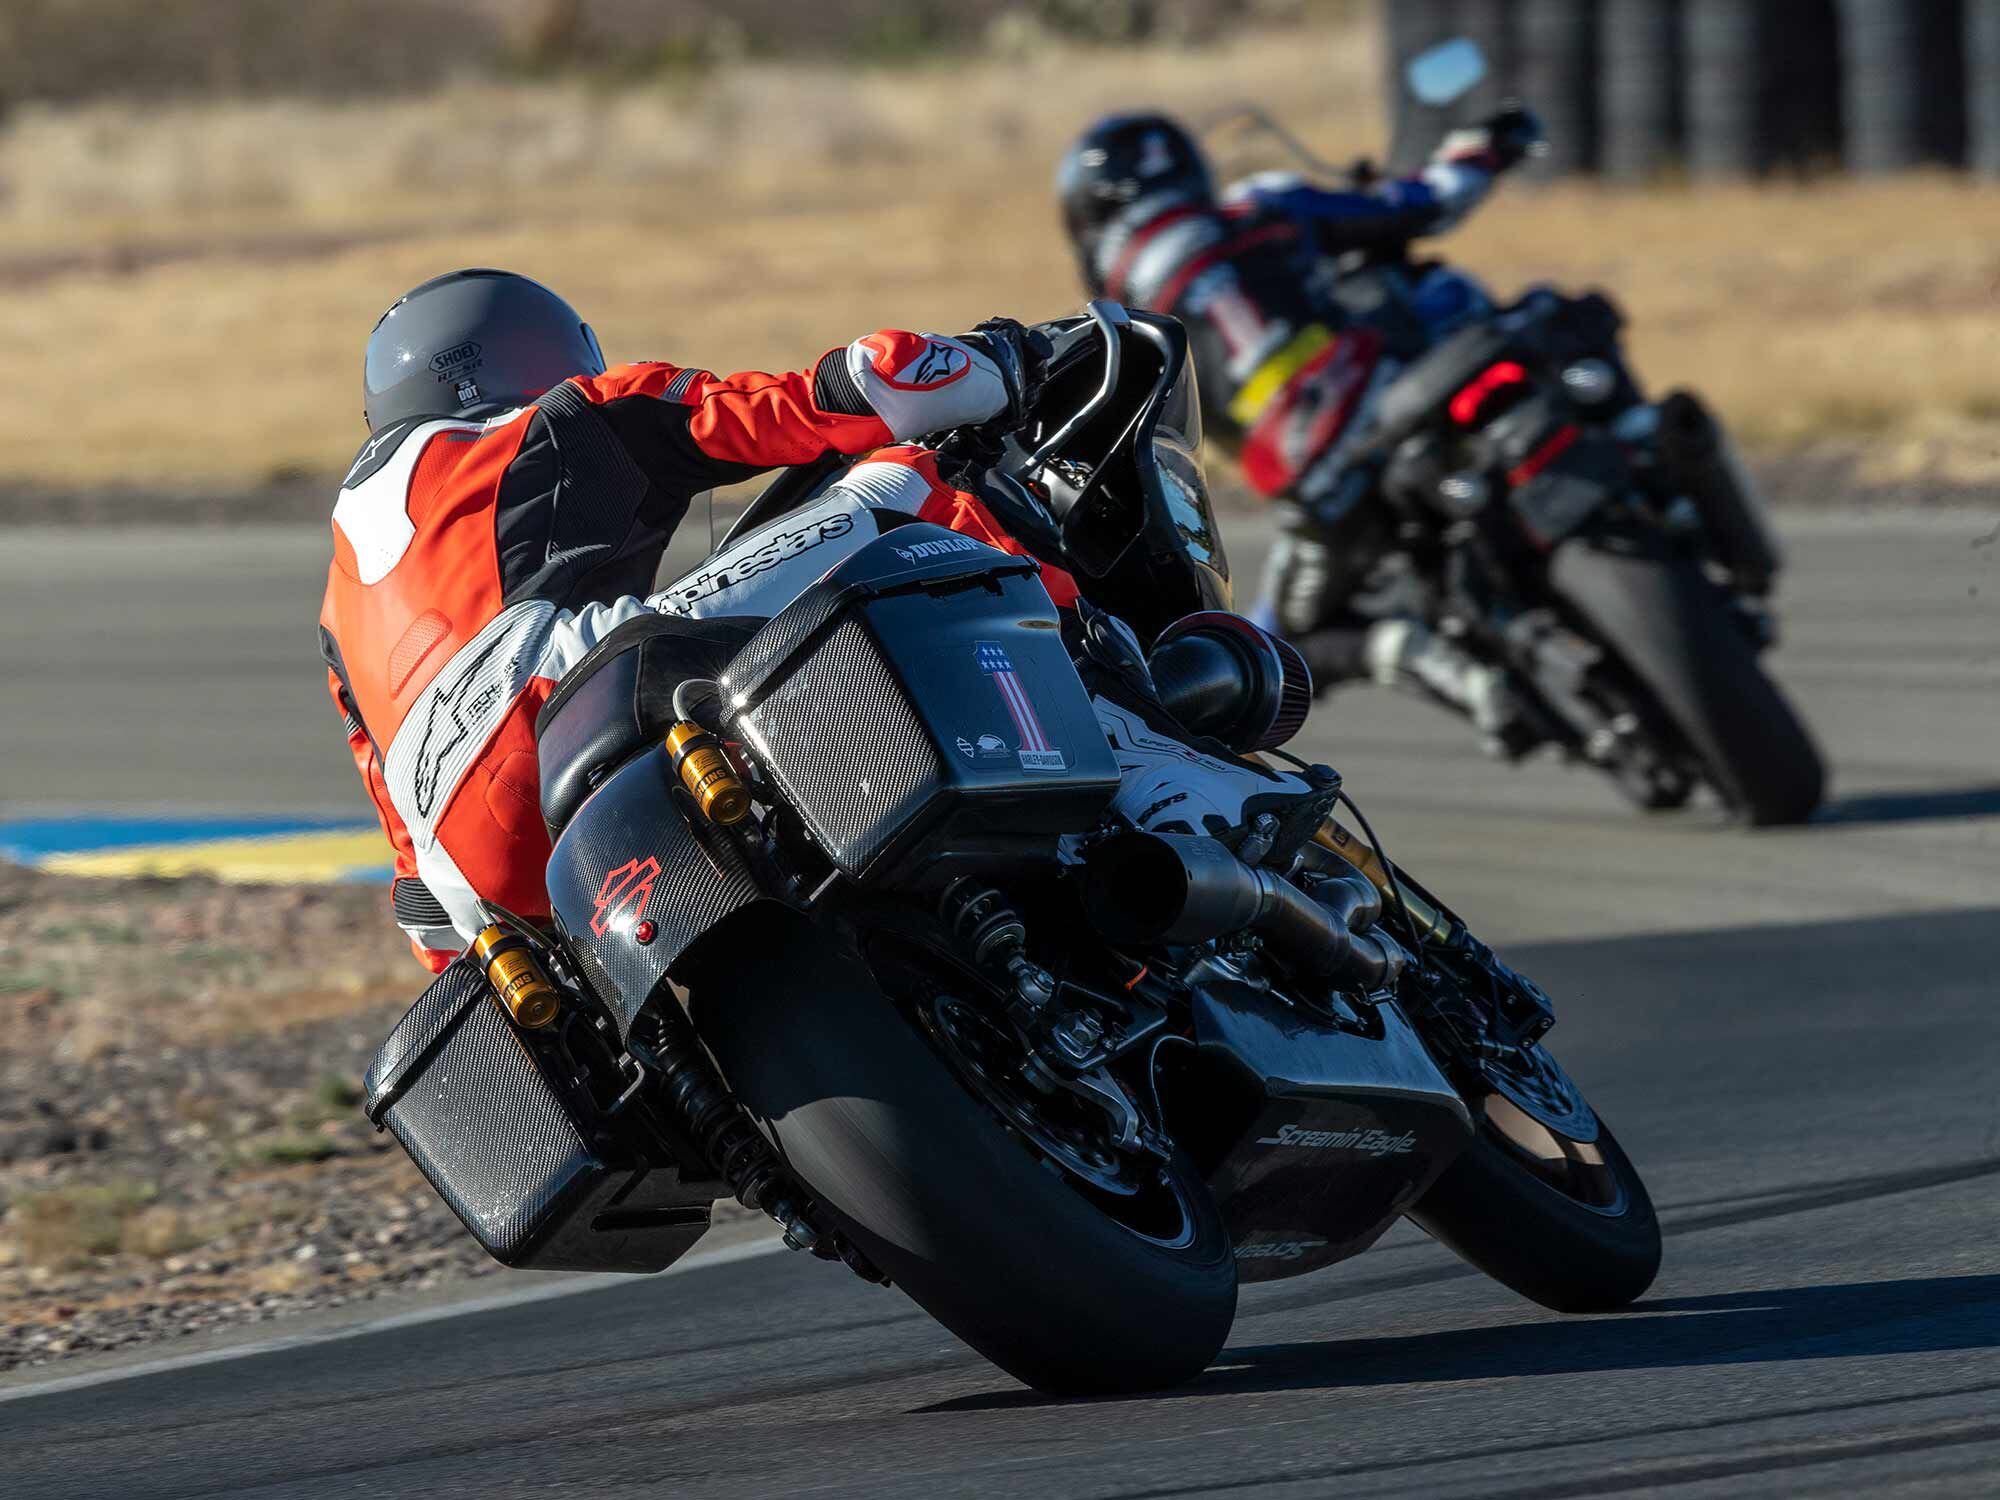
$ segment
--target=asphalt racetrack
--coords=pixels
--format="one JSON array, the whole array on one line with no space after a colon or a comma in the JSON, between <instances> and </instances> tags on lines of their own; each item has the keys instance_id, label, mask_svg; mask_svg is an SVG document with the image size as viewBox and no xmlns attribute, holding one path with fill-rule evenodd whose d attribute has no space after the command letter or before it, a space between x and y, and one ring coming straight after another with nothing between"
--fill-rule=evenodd
<instances>
[{"instance_id":1,"label":"asphalt racetrack","mask_svg":"<svg viewBox=\"0 0 2000 1500\"><path fill-rule=\"evenodd\" d=\"M1667 1229L1666 1265L1650 1297L1621 1315L1566 1319L1529 1305L1406 1228L1365 1257L1308 1278L1247 1289L1228 1350L1196 1384L1158 1397L1103 1403L1049 1402L985 1365L900 1297L795 1255L756 1255L671 1275L122 1378L115 1363L33 1370L0 1389L0 1493L13 1496L653 1495L1090 1496L1989 1494L2000 1492L2000 1101L2000 517L1795 519L1777 670L1821 735L1836 778L1831 805L1811 829L1747 836L1703 812L1643 819L1583 771L1486 763L1458 726L1427 706L1372 689L1332 697L1308 727L1307 750L1338 765L1393 852L1556 996L1561 1021L1550 1039L1646 1173ZM0 813L37 816L69 806L341 811L359 806L311 645L324 534L11 533L0 551ZM1239 524L1239 571L1253 576L1260 527Z\"/></svg>"}]
</instances>

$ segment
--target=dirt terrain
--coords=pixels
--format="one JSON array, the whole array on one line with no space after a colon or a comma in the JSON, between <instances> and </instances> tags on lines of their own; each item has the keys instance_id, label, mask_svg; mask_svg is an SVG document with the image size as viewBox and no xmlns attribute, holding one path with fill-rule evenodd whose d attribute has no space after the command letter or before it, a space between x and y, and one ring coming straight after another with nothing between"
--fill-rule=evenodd
<instances>
[{"instance_id":1,"label":"dirt terrain","mask_svg":"<svg viewBox=\"0 0 2000 1500\"><path fill-rule=\"evenodd\" d=\"M60 879L0 863L0 1302L0 1369L328 1306L496 1271L388 1136L374 1133L358 1109L359 1081L379 1042L425 980L385 913L386 893L375 887L224 887L205 880L115 882Z\"/></svg>"},{"instance_id":2,"label":"dirt terrain","mask_svg":"<svg viewBox=\"0 0 2000 1500\"><path fill-rule=\"evenodd\" d=\"M359 885L261 887L191 879L118 881L59 878L0 861L0 1267L0 1371L501 1273L466 1233L389 1135L374 1131L360 1109L360 1081L380 1042L428 980L389 918L384 888ZM756 1217L731 1201L716 1207L717 1222Z\"/></svg>"}]
</instances>

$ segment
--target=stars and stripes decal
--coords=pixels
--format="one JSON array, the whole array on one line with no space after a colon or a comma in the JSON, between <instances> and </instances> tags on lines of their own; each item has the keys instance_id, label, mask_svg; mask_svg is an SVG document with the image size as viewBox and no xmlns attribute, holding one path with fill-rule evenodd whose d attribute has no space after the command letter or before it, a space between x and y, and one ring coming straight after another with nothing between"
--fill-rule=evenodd
<instances>
[{"instance_id":1,"label":"stars and stripes decal","mask_svg":"<svg viewBox=\"0 0 2000 1500\"><path fill-rule=\"evenodd\" d=\"M978 641L975 648L979 667L993 682L1015 726L1020 742L1017 759L1025 770L1065 770L1066 762L1062 753L1051 745L1024 684L1017 673L1003 646L996 642Z\"/></svg>"}]
</instances>

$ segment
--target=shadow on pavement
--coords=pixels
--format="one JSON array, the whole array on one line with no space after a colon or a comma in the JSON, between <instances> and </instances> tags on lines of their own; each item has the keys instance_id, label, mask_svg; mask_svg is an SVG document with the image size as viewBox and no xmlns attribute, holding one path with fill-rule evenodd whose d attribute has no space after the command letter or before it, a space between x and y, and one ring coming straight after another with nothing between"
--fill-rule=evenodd
<instances>
[{"instance_id":1,"label":"shadow on pavement","mask_svg":"<svg viewBox=\"0 0 2000 1500\"><path fill-rule=\"evenodd\" d=\"M2000 1348L2000 1274L1836 1284L1641 1301L1624 1314L1360 1340L1301 1341L1226 1348L1206 1375L1185 1386L1136 1399L1461 1382L1512 1377L1784 1362L1806 1359ZM978 1394L920 1409L928 1413L1067 1404L1059 1399L1019 1390Z\"/></svg>"},{"instance_id":2,"label":"shadow on pavement","mask_svg":"<svg viewBox=\"0 0 2000 1500\"><path fill-rule=\"evenodd\" d=\"M2000 815L2000 782L1958 788L1868 793L1838 798L1820 809L1812 821L1816 824L1885 824L1960 819Z\"/></svg>"}]
</instances>

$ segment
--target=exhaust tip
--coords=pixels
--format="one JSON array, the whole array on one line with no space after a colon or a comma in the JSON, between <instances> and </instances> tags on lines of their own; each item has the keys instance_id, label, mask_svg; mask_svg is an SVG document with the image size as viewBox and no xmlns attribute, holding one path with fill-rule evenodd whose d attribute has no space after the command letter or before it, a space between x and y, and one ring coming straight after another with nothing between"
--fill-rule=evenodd
<instances>
[{"instance_id":1,"label":"exhaust tip","mask_svg":"<svg viewBox=\"0 0 2000 1500\"><path fill-rule=\"evenodd\" d=\"M1084 909L1102 936L1117 943L1145 943L1157 940L1172 927L1186 900L1188 884L1185 866L1172 847L1161 836L1135 831L1115 835L1093 846L1085 858Z\"/></svg>"},{"instance_id":2,"label":"exhaust tip","mask_svg":"<svg viewBox=\"0 0 2000 1500\"><path fill-rule=\"evenodd\" d=\"M1202 835L1165 835L1134 831L1117 834L1095 846L1085 858L1084 899L1087 913L1102 935L1116 943L1165 942L1178 945L1206 941L1246 927L1257 917L1263 900L1257 878L1223 843Z\"/></svg>"}]
</instances>

